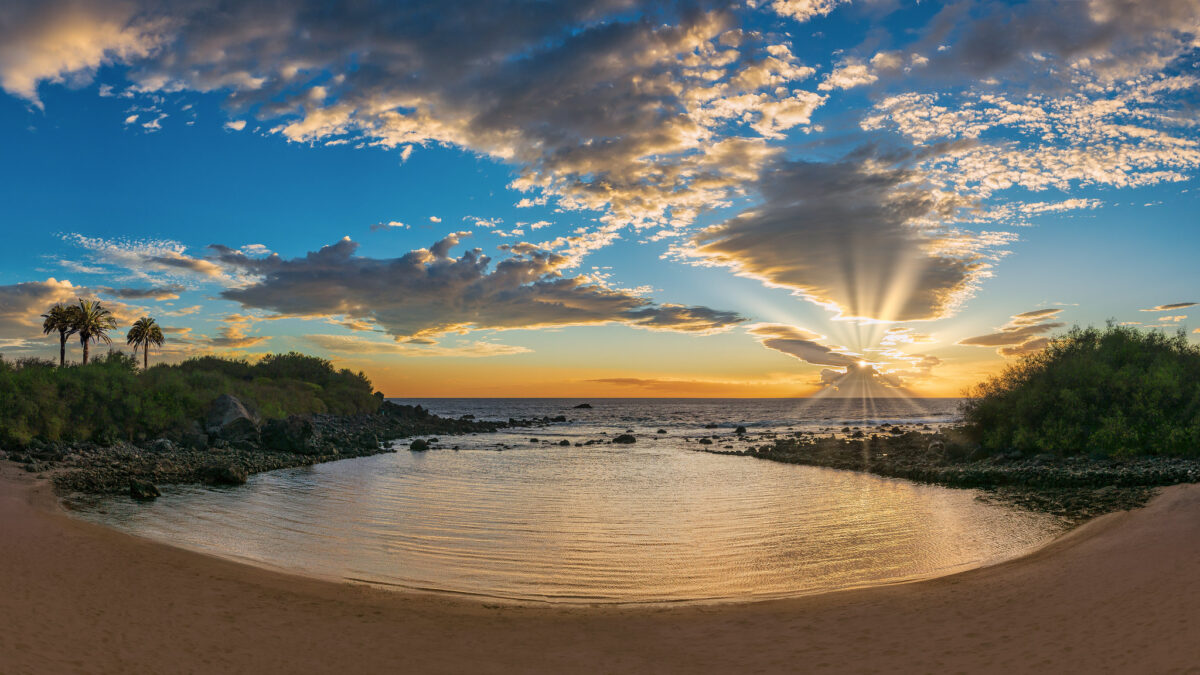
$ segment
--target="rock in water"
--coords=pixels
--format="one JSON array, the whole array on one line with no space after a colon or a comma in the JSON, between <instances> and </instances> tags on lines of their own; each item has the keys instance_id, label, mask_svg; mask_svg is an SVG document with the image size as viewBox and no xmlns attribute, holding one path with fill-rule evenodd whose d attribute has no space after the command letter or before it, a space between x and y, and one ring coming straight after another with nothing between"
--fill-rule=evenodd
<instances>
[{"instance_id":1,"label":"rock in water","mask_svg":"<svg viewBox=\"0 0 1200 675\"><path fill-rule=\"evenodd\" d=\"M136 500L143 501L152 500L160 496L160 492L154 484L149 482L137 479L130 479L129 486L129 492L131 497Z\"/></svg>"},{"instance_id":2,"label":"rock in water","mask_svg":"<svg viewBox=\"0 0 1200 675\"><path fill-rule=\"evenodd\" d=\"M619 444L632 444L636 442L635 436L628 434L621 434L614 438L612 442Z\"/></svg>"},{"instance_id":3,"label":"rock in water","mask_svg":"<svg viewBox=\"0 0 1200 675\"><path fill-rule=\"evenodd\" d=\"M738 435L743 435L747 433L747 430L745 426L740 426L736 427L735 433Z\"/></svg>"},{"instance_id":4,"label":"rock in water","mask_svg":"<svg viewBox=\"0 0 1200 675\"><path fill-rule=\"evenodd\" d=\"M430 447L428 442L422 439L415 439L410 444L410 450L415 451L427 451Z\"/></svg>"},{"instance_id":5,"label":"rock in water","mask_svg":"<svg viewBox=\"0 0 1200 675\"><path fill-rule=\"evenodd\" d=\"M594 406L588 403L582 403L572 407L575 409L590 409Z\"/></svg>"},{"instance_id":6,"label":"rock in water","mask_svg":"<svg viewBox=\"0 0 1200 675\"><path fill-rule=\"evenodd\" d=\"M247 473L245 469L239 465L233 464L215 464L204 467L200 472L202 480L206 483L213 485L237 485L244 484L247 480Z\"/></svg>"},{"instance_id":7,"label":"rock in water","mask_svg":"<svg viewBox=\"0 0 1200 675\"><path fill-rule=\"evenodd\" d=\"M229 394L222 394L212 404L206 417L206 429L209 435L231 442L247 441L252 442L257 442L259 433L258 419L250 412L240 400Z\"/></svg>"}]
</instances>

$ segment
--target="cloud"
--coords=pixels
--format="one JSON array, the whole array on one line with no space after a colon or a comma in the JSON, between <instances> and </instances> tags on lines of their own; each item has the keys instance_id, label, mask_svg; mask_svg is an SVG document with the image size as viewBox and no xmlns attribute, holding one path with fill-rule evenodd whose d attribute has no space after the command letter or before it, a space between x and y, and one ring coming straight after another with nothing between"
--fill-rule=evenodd
<instances>
[{"instance_id":1,"label":"cloud","mask_svg":"<svg viewBox=\"0 0 1200 675\"><path fill-rule=\"evenodd\" d=\"M105 286L100 286L95 289L98 293L124 299L141 299L164 300L178 299L180 293L184 291L185 287L179 284L170 284L161 287L139 288L116 288Z\"/></svg>"},{"instance_id":2,"label":"cloud","mask_svg":"<svg viewBox=\"0 0 1200 675\"><path fill-rule=\"evenodd\" d=\"M1198 303L1192 302L1180 302L1168 304L1160 305L1151 308L1138 310L1144 312L1158 312L1182 309L1194 306Z\"/></svg>"},{"instance_id":3,"label":"cloud","mask_svg":"<svg viewBox=\"0 0 1200 675\"><path fill-rule=\"evenodd\" d=\"M417 357L444 357L479 358L529 353L530 349L520 346L478 341L455 345L429 345L373 340L351 335L338 335L317 334L304 336L304 340L317 347L340 355L359 354L390 354Z\"/></svg>"},{"instance_id":4,"label":"cloud","mask_svg":"<svg viewBox=\"0 0 1200 675\"><path fill-rule=\"evenodd\" d=\"M258 345L271 339L267 336L249 335L249 327L257 320L254 316L233 314L225 316L223 325L219 332L217 337L210 338L206 341L208 345L222 349L231 349L235 350L244 349Z\"/></svg>"},{"instance_id":5,"label":"cloud","mask_svg":"<svg viewBox=\"0 0 1200 675\"><path fill-rule=\"evenodd\" d=\"M83 250L88 262L90 273L116 274L119 270L130 277L164 285L181 285L185 281L191 282L233 284L237 280L212 261L187 255L185 246L177 241L152 239L108 239L100 237L89 237L76 233L60 235L64 241ZM59 263L66 267L79 267L78 263L65 260Z\"/></svg>"},{"instance_id":6,"label":"cloud","mask_svg":"<svg viewBox=\"0 0 1200 675\"><path fill-rule=\"evenodd\" d=\"M931 65L941 73L963 73L977 77L1015 72L1026 75L1035 68L1068 81L1082 72L1097 74L1110 81L1133 77L1148 68L1157 69L1193 46L1188 37L1200 33L1200 4L1194 0L1159 0L1149 3L1124 0L1092 0L1088 2L1034 2L1017 5L994 6L984 3L949 5L933 23L928 39L951 43L951 49L937 52Z\"/></svg>"},{"instance_id":7,"label":"cloud","mask_svg":"<svg viewBox=\"0 0 1200 675\"><path fill-rule=\"evenodd\" d=\"M802 328L780 324L755 324L747 328L747 332L756 337L763 346L784 353L811 364L838 367L856 367L864 360L859 356L846 353L820 343L825 337Z\"/></svg>"},{"instance_id":8,"label":"cloud","mask_svg":"<svg viewBox=\"0 0 1200 675\"><path fill-rule=\"evenodd\" d=\"M356 255L358 245L348 238L289 261L276 255L254 260L226 247L212 246L217 260L256 278L254 282L222 292L221 297L240 303L243 307L270 310L282 316L338 316L375 323L397 338L429 340L452 332L489 329L514 329L617 323L645 329L698 333L721 331L745 320L739 314L704 307L658 304L630 292L611 288L588 276L565 277L560 271L564 257L528 246L513 250L518 254L494 264L480 249L467 250L457 259L448 254L467 233L459 232L437 241L428 249L418 249L398 258L376 259Z\"/></svg>"},{"instance_id":9,"label":"cloud","mask_svg":"<svg viewBox=\"0 0 1200 675\"><path fill-rule=\"evenodd\" d=\"M957 344L962 345L985 347L997 347L1000 355L1008 357L1021 356L1043 350L1049 343L1049 339L1044 334L1067 325L1054 320L1060 315L1061 309L1047 308L1020 313L1012 316L1009 322L993 333L961 339Z\"/></svg>"},{"instance_id":10,"label":"cloud","mask_svg":"<svg viewBox=\"0 0 1200 675\"><path fill-rule=\"evenodd\" d=\"M86 295L86 289L74 285L69 281L49 278L44 281L34 281L0 286L0 337L29 337L41 334L41 314L54 304L62 302L75 302L80 295Z\"/></svg>"},{"instance_id":11,"label":"cloud","mask_svg":"<svg viewBox=\"0 0 1200 675\"><path fill-rule=\"evenodd\" d=\"M819 90L826 91L837 89L847 89L859 86L868 85L876 82L878 78L865 63L848 62L831 71L818 87Z\"/></svg>"},{"instance_id":12,"label":"cloud","mask_svg":"<svg viewBox=\"0 0 1200 675\"><path fill-rule=\"evenodd\" d=\"M847 4L850 0L774 0L767 6L772 10L782 16L790 18L800 22L806 22L812 19L830 14L838 5Z\"/></svg>"},{"instance_id":13,"label":"cloud","mask_svg":"<svg viewBox=\"0 0 1200 675\"><path fill-rule=\"evenodd\" d=\"M870 153L833 162L785 161L772 168L759 183L763 203L699 233L690 245L676 249L683 257L700 258L702 264L724 266L769 285L789 289L844 316L899 321L936 319L949 315L974 289L990 268L988 256L997 254L995 247L1012 239L1004 233L973 234L938 225L968 204L961 198L922 186L920 173L904 166L905 158L883 166L880 158Z\"/></svg>"},{"instance_id":14,"label":"cloud","mask_svg":"<svg viewBox=\"0 0 1200 675\"><path fill-rule=\"evenodd\" d=\"M410 226L399 221L391 221L387 222L382 222L370 225L370 231L376 231L396 229L410 229Z\"/></svg>"},{"instance_id":15,"label":"cloud","mask_svg":"<svg viewBox=\"0 0 1200 675\"><path fill-rule=\"evenodd\" d=\"M244 130L247 124L245 120L232 120L234 121L229 121L224 124L224 128L234 131L240 131Z\"/></svg>"},{"instance_id":16,"label":"cloud","mask_svg":"<svg viewBox=\"0 0 1200 675\"><path fill-rule=\"evenodd\" d=\"M240 122L251 115L267 132L297 143L371 145L395 150L404 159L416 146L448 145L513 165L512 188L523 193L520 206L553 203L558 210L598 212L599 220L586 219L583 231L556 242L573 259L618 240L617 232L628 227L675 229L688 226L702 211L723 205L779 150L763 142L810 123L812 113L827 99L800 86L813 73L773 31L743 30L744 11L713 2L663 3L634 12L628 0L586 0L522 4L520 9L486 0L462 0L450 14L435 0L378 4L248 1L231 4L205 0L163 6L146 0L130 1L131 15L165 17L158 50L117 50L113 57L128 61L132 92L148 96L185 90L224 93L229 115ZM770 9L799 21L826 14L840 3L829 0L775 0Z\"/></svg>"},{"instance_id":17,"label":"cloud","mask_svg":"<svg viewBox=\"0 0 1200 675\"><path fill-rule=\"evenodd\" d=\"M82 83L90 81L92 73L101 65L146 56L157 46L166 22L139 16L135 3L117 1L100 3L77 0L39 0L39 2L6 2L0 5L0 88L41 108L37 85L44 81Z\"/></svg>"}]
</instances>

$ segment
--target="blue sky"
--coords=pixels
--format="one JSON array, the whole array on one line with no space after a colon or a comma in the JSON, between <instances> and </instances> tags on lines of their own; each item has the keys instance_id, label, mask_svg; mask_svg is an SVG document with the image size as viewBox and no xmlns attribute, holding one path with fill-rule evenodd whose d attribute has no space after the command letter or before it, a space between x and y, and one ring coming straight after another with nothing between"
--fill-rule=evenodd
<instances>
[{"instance_id":1,"label":"blue sky","mask_svg":"<svg viewBox=\"0 0 1200 675\"><path fill-rule=\"evenodd\" d=\"M52 303L99 296L125 324L148 313L169 329L163 361L216 352L247 356L298 348L365 371L390 395L798 395L862 391L951 395L1074 324L1122 323L1192 331L1200 286L1197 170L1200 165L1200 2L905 3L888 1L785 0L751 3L465 3L449 14L438 2L325 8L319 3L82 3L8 2L0 11L0 212L9 245L0 250L0 352L8 358L54 355L57 344L41 335L39 314Z\"/></svg>"}]
</instances>

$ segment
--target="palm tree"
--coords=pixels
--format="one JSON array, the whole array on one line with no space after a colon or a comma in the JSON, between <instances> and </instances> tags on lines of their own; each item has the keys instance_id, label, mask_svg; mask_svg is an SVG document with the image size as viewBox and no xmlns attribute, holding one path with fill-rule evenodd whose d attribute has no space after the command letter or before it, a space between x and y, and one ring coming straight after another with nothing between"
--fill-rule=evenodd
<instances>
[{"instance_id":1,"label":"palm tree","mask_svg":"<svg viewBox=\"0 0 1200 675\"><path fill-rule=\"evenodd\" d=\"M87 300L79 299L79 304L75 309L73 326L79 335L82 348L82 361L85 366L88 362L89 352L89 343L102 341L107 344L112 344L106 331L117 328L116 322L110 311L97 300Z\"/></svg>"},{"instance_id":2,"label":"palm tree","mask_svg":"<svg viewBox=\"0 0 1200 675\"><path fill-rule=\"evenodd\" d=\"M127 344L133 346L135 355L139 347L143 350L144 358L144 369L148 369L148 352L151 345L161 347L164 342L164 337L161 329L152 317L142 317L133 324L127 333Z\"/></svg>"},{"instance_id":3,"label":"palm tree","mask_svg":"<svg viewBox=\"0 0 1200 675\"><path fill-rule=\"evenodd\" d=\"M48 334L57 331L60 337L60 367L65 366L65 348L68 337L76 332L75 325L75 314L78 308L59 303L50 308L46 314L41 315L44 320L43 326L44 334Z\"/></svg>"}]
</instances>

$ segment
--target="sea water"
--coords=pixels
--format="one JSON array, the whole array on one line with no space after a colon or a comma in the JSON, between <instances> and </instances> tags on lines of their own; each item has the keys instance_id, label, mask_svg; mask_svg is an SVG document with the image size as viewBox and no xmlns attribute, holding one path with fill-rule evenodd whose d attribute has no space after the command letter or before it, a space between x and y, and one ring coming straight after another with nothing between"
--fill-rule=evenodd
<instances>
[{"instance_id":1,"label":"sea water","mask_svg":"<svg viewBox=\"0 0 1200 675\"><path fill-rule=\"evenodd\" d=\"M612 603L745 600L796 595L932 577L1000 561L1040 546L1063 530L1056 518L980 501L975 491L949 489L856 473L699 452L698 448L745 447L772 433L841 433L842 428L892 424L936 427L954 420L958 401L942 399L860 400L590 400L591 409L574 408L583 401L559 399L429 399L396 401L421 404L437 414L492 419L568 416L567 424L439 439L433 451L413 452L398 441L399 452L255 475L240 487L164 486L162 497L150 504L110 497L80 512L83 517L176 545L292 571L392 587L525 601ZM638 439L631 445L610 444L606 440L630 431ZM695 443L702 436L718 438L711 447ZM738 425L746 425L748 440L738 441Z\"/></svg>"}]
</instances>

